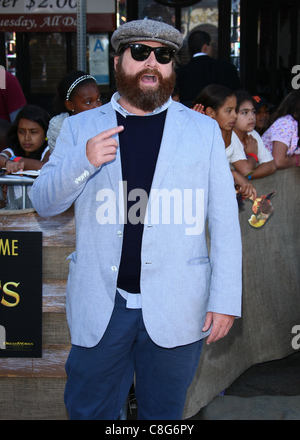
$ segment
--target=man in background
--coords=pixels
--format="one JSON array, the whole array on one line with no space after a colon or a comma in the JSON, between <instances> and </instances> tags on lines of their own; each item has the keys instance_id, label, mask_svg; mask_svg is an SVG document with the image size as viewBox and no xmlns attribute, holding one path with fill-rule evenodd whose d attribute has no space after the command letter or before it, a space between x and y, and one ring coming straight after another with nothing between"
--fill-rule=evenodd
<instances>
[{"instance_id":1,"label":"man in background","mask_svg":"<svg viewBox=\"0 0 300 440\"><path fill-rule=\"evenodd\" d=\"M193 31L188 38L188 45L191 58L187 64L178 68L176 85L179 91L180 101L185 105L191 108L195 99L204 87L211 84L217 84L225 86L233 90L239 89L241 85L236 67L232 64L224 60L217 60L212 58L213 51L211 37L207 32L201 31Z\"/></svg>"}]
</instances>

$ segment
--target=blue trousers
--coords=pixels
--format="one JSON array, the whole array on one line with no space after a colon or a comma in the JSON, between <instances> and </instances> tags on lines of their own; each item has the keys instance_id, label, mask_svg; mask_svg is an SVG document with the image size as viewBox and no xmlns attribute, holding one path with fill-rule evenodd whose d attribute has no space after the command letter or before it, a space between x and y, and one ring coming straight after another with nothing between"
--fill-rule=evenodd
<instances>
[{"instance_id":1,"label":"blue trousers","mask_svg":"<svg viewBox=\"0 0 300 440\"><path fill-rule=\"evenodd\" d=\"M98 345L92 348L72 346L66 365L66 370L68 377L65 392L65 403L71 420L117 420L126 401L135 376L135 394L137 401L139 420L181 420L184 407L187 390L194 376L200 357L202 346L202 340L185 346L168 349L157 346L148 335L143 322L141 309L127 309L125 300L117 292L115 307L108 328Z\"/></svg>"}]
</instances>

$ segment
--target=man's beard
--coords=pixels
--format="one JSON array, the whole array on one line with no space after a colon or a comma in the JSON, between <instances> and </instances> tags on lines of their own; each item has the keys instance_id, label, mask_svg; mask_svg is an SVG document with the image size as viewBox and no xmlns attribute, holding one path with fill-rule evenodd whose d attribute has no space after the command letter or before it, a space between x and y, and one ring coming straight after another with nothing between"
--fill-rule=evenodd
<instances>
[{"instance_id":1,"label":"man's beard","mask_svg":"<svg viewBox=\"0 0 300 440\"><path fill-rule=\"evenodd\" d=\"M157 69L145 69L137 74L133 75L126 74L120 62L119 61L115 74L117 89L121 96L130 104L136 108L146 112L153 112L156 108L160 107L168 101L174 90L176 77L174 70L170 76L165 79ZM156 88L139 88L140 80L145 74L151 75L155 74L158 80Z\"/></svg>"}]
</instances>

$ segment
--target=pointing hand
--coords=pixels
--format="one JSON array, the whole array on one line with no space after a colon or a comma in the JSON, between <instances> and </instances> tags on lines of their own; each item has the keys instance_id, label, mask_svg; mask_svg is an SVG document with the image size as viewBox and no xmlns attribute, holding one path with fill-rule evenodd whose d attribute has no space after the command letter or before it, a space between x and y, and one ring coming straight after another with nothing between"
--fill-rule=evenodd
<instances>
[{"instance_id":1,"label":"pointing hand","mask_svg":"<svg viewBox=\"0 0 300 440\"><path fill-rule=\"evenodd\" d=\"M122 125L114 128L105 131L88 140L86 147L86 154L88 159L90 163L96 167L100 167L105 163L110 162L116 158L116 154L118 147L118 141L113 137L125 129Z\"/></svg>"}]
</instances>

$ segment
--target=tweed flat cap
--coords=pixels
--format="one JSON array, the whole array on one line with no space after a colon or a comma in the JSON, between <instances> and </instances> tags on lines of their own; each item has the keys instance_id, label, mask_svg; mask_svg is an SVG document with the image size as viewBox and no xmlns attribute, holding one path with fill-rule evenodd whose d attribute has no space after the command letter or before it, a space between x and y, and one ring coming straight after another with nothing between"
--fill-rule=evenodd
<instances>
[{"instance_id":1,"label":"tweed flat cap","mask_svg":"<svg viewBox=\"0 0 300 440\"><path fill-rule=\"evenodd\" d=\"M178 51L179 51L183 43L183 39L181 33L173 27L165 23L153 20L146 19L140 20L131 21L120 26L113 34L111 39L111 43L116 53L118 53L123 45L140 41L157 41Z\"/></svg>"}]
</instances>

